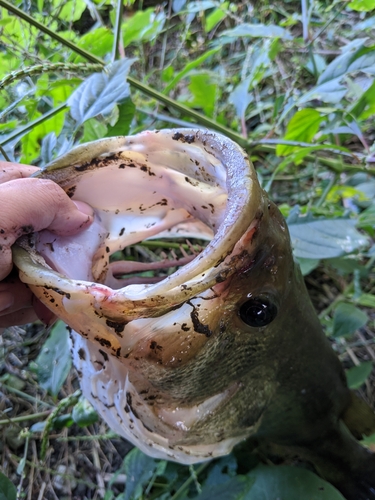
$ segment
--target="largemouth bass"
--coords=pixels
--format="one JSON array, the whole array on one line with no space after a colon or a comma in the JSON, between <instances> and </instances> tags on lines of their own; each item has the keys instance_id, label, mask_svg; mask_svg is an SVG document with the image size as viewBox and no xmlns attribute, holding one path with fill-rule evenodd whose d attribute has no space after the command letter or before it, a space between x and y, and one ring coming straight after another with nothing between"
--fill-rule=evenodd
<instances>
[{"instance_id":1,"label":"largemouth bass","mask_svg":"<svg viewBox=\"0 0 375 500\"><path fill-rule=\"evenodd\" d=\"M229 453L236 444L250 437L253 446L273 446L292 450L312 462L321 474L335 485L350 499L375 498L375 456L359 445L349 430L357 436L374 430L374 415L353 396L347 387L343 370L322 329L308 296L301 274L293 259L289 233L282 215L259 185L255 171L244 151L229 139L209 131L177 129L146 132L130 137L116 137L82 145L49 165L39 176L55 180L73 199L86 202L95 209L95 220L88 229L73 237L59 237L45 230L25 239L14 250L14 261L19 269L20 277L40 300L72 328L72 352L83 392L111 428L151 456L191 464ZM209 242L197 256L153 263L111 262L111 255L143 240L154 238L201 238ZM179 265L178 271L158 280L132 277L132 272Z\"/></svg>"}]
</instances>

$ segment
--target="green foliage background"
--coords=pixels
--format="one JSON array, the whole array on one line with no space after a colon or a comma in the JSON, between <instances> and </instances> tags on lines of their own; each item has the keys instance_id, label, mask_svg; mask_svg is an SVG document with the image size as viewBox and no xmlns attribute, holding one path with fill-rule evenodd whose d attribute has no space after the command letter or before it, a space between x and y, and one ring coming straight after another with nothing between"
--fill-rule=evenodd
<instances>
[{"instance_id":1,"label":"green foliage background","mask_svg":"<svg viewBox=\"0 0 375 500\"><path fill-rule=\"evenodd\" d=\"M300 263L325 329L346 366L349 384L370 400L375 398L369 383L373 378L375 323L375 177L374 117L375 105L375 2L371 0L333 1L236 2L215 0L211 1L119 2L108 0L41 0L0 2L0 158L42 166L79 143L116 135L133 134L146 129L198 125L218 130L242 145L250 154L262 183L288 220L296 258ZM305 468L262 466L238 454L192 468L150 459L134 448L105 484L96 484L82 471L65 466L63 479L68 481L67 492L75 492L77 475L86 491L108 499L154 499L211 498L240 499L284 498L340 499L342 495ZM0 349L1 391L30 397L30 386L34 392L33 413L17 414L17 407L0 408L5 416L0 422L4 433L15 426L19 440L14 449L4 437L0 498L16 498L7 476L18 486L17 498L34 497L31 475L37 467L40 484L58 473L56 468L49 469L44 462L31 465L29 444L38 442L36 457L46 459L51 431L78 436L76 428L97 429L93 412L77 392L68 397L63 387L70 361L55 364L58 354L46 344L33 364L25 363L23 380L6 368L14 345L7 341ZM34 394L45 394L46 406L41 408ZM115 481L126 474L126 489ZM57 324L51 336L65 327ZM47 489L46 498L55 498Z\"/></svg>"}]
</instances>

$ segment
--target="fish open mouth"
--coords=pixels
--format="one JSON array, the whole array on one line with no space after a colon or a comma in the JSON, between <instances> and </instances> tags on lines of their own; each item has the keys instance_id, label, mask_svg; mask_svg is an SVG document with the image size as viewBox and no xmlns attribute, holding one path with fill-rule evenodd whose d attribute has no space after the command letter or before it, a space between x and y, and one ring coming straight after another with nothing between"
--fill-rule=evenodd
<instances>
[{"instance_id":1,"label":"fish open mouth","mask_svg":"<svg viewBox=\"0 0 375 500\"><path fill-rule=\"evenodd\" d=\"M179 305L222 282L236 271L235 257L255 230L257 210L260 204L260 190L255 174L241 148L221 135L206 131L181 129L146 132L131 137L106 139L80 146L48 166L40 175L55 181L74 199L86 202L95 209L95 222L78 236L62 238L45 231L37 234L31 249L30 240L21 242L26 252L19 248L15 250L14 260L20 271L21 279L36 289L41 287L54 291L67 302L77 293L88 293L93 299L92 304L99 314L107 316L110 320L127 322L137 318L158 316L173 307ZM191 253L160 263L136 263L129 261L114 261L110 257L141 241L154 239L193 238L208 241L207 246L195 255ZM134 272L150 271L178 264L177 270L164 278L159 275L148 281L144 276L134 276ZM50 297L36 290L37 296L50 307Z\"/></svg>"}]
</instances>

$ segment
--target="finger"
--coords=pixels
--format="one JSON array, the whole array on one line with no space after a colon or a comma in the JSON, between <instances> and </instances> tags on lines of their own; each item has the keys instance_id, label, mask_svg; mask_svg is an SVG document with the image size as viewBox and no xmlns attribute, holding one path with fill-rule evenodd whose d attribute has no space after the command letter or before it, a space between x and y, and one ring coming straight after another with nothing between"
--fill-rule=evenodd
<instances>
[{"instance_id":1,"label":"finger","mask_svg":"<svg viewBox=\"0 0 375 500\"><path fill-rule=\"evenodd\" d=\"M9 282L7 278L7 280L0 283L0 315L8 314L26 308L33 306L33 295L30 289L23 283L18 279L18 278Z\"/></svg>"},{"instance_id":2,"label":"finger","mask_svg":"<svg viewBox=\"0 0 375 500\"><path fill-rule=\"evenodd\" d=\"M23 309L6 315L0 316L0 329L5 328L16 325L22 325L36 321L38 319L34 310L31 306L30 308Z\"/></svg>"},{"instance_id":3,"label":"finger","mask_svg":"<svg viewBox=\"0 0 375 500\"><path fill-rule=\"evenodd\" d=\"M29 177L34 173L41 170L39 168L27 165L19 164L8 162L0 161L0 184L7 182L11 180L19 179Z\"/></svg>"},{"instance_id":4,"label":"finger","mask_svg":"<svg viewBox=\"0 0 375 500\"><path fill-rule=\"evenodd\" d=\"M51 311L41 302L34 296L33 297L33 307L36 314L39 320L43 322L46 326L50 326L58 319L56 315Z\"/></svg>"},{"instance_id":5,"label":"finger","mask_svg":"<svg viewBox=\"0 0 375 500\"><path fill-rule=\"evenodd\" d=\"M27 234L47 228L58 235L74 235L92 222L93 211L89 205L79 202L73 202L59 186L52 181L48 180L32 178L26 178L10 181L0 185L0 196L2 207L0 214L0 281L10 272L11 261L10 248L20 235Z\"/></svg>"},{"instance_id":6,"label":"finger","mask_svg":"<svg viewBox=\"0 0 375 500\"><path fill-rule=\"evenodd\" d=\"M47 326L49 326L58 318L34 296L29 288L17 278L17 279L10 281L8 277L7 280L0 283L0 324L5 323L9 326L11 326L11 321L15 318L16 322L12 324L20 324L17 319L17 313L19 313L25 317L30 318L30 321L40 320ZM35 311L33 316L30 311L26 311L32 308Z\"/></svg>"}]
</instances>

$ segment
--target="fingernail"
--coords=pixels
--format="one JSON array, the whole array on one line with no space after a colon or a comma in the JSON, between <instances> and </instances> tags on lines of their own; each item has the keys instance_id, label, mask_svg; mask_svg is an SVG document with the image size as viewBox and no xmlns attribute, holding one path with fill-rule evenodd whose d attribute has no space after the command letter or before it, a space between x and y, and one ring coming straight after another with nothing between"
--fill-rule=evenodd
<instances>
[{"instance_id":1,"label":"fingernail","mask_svg":"<svg viewBox=\"0 0 375 500\"><path fill-rule=\"evenodd\" d=\"M0 311L2 311L10 307L14 304L14 296L12 293L8 292L0 292Z\"/></svg>"},{"instance_id":2,"label":"fingernail","mask_svg":"<svg viewBox=\"0 0 375 500\"><path fill-rule=\"evenodd\" d=\"M86 215L92 216L94 215L94 211L92 207L84 202L71 200L73 201L79 211Z\"/></svg>"}]
</instances>

